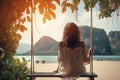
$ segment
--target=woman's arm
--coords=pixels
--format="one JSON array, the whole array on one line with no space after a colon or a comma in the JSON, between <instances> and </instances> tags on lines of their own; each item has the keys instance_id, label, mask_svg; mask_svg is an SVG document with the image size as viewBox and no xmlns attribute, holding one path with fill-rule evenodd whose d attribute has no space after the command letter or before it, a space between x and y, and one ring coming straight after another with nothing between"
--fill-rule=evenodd
<instances>
[{"instance_id":1,"label":"woman's arm","mask_svg":"<svg viewBox=\"0 0 120 80\"><path fill-rule=\"evenodd\" d=\"M83 61L85 64L89 64L90 63L90 59L91 53L90 54L91 50L90 48L88 53L87 55L86 50L84 42L82 42L82 49L83 57Z\"/></svg>"},{"instance_id":2,"label":"woman's arm","mask_svg":"<svg viewBox=\"0 0 120 80\"><path fill-rule=\"evenodd\" d=\"M90 48L88 52L88 55L87 55L89 59L93 54L93 48Z\"/></svg>"}]
</instances>

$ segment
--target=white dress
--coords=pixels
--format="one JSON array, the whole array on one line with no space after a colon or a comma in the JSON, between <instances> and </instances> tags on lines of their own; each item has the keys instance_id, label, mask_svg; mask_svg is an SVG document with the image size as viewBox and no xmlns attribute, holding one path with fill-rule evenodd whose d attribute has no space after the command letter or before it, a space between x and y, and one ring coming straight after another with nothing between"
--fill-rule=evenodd
<instances>
[{"instance_id":1,"label":"white dress","mask_svg":"<svg viewBox=\"0 0 120 80\"><path fill-rule=\"evenodd\" d=\"M86 52L85 49L84 45L83 47L80 46L75 48L69 48L63 45L64 46L60 46L58 55L59 67L59 71L58 69L59 73L60 73L66 76L81 76L79 75L86 72L86 71L84 63L88 63L89 62L89 58L88 60ZM71 77L67 77L65 80L70 80ZM85 45L83 43L81 44Z\"/></svg>"}]
</instances>

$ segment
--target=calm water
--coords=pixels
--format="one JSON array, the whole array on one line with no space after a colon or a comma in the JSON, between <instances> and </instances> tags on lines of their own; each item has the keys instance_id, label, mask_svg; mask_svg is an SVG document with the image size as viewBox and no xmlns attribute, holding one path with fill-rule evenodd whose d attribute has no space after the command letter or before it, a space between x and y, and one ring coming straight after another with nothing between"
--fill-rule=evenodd
<instances>
[{"instance_id":1,"label":"calm water","mask_svg":"<svg viewBox=\"0 0 120 80\"><path fill-rule=\"evenodd\" d=\"M52 56L46 56L48 55L44 56L43 55L39 56L34 56L34 61L38 61L41 62L44 60L46 62L57 62L57 56L56 55ZM118 56L93 56L93 60L101 60L114 61L120 61L120 55L116 55ZM26 58L24 59L30 60L31 56L14 56L16 58L22 59L22 57Z\"/></svg>"}]
</instances>

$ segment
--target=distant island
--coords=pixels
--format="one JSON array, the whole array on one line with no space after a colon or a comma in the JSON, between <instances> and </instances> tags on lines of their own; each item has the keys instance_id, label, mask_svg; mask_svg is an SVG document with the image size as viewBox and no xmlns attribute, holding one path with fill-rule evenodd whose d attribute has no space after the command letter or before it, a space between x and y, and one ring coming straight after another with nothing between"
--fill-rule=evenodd
<instances>
[{"instance_id":1,"label":"distant island","mask_svg":"<svg viewBox=\"0 0 120 80\"><path fill-rule=\"evenodd\" d=\"M120 31L113 31L109 32L109 34L107 35L104 29L94 28L93 29L93 41L94 55L120 55ZM58 42L50 37L46 36L43 37L35 43L34 48L34 54L37 55L57 55L58 53L58 48L59 42ZM85 43L87 51L90 46L89 43L90 45L90 30L89 26L82 26L80 27L82 38L82 39ZM19 55L30 55L30 51L28 51L22 54ZM26 47L27 46L28 49L28 45L27 45L23 47ZM30 48L30 45L29 46ZM22 51L22 48L21 49Z\"/></svg>"}]
</instances>

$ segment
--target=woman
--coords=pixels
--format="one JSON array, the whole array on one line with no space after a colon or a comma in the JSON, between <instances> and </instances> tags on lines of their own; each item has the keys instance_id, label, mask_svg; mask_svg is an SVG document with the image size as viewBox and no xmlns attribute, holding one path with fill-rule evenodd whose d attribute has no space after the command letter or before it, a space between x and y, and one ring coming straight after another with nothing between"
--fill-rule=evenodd
<instances>
[{"instance_id":1,"label":"woman","mask_svg":"<svg viewBox=\"0 0 120 80\"><path fill-rule=\"evenodd\" d=\"M65 28L64 29L63 38L59 45L58 61L59 67L58 65L58 69L54 72L58 72L61 73L66 76L81 76L79 75L86 72L85 67L84 65L87 64L89 64L90 60L90 56L92 55L92 50L90 47L88 54L86 54L86 51L84 42L81 41L81 34L79 29L76 24L71 22L71 23L66 24ZM71 80L69 79L73 80L74 78L74 80L78 77L66 77L61 79L63 79L67 80L65 79Z\"/></svg>"}]
</instances>

